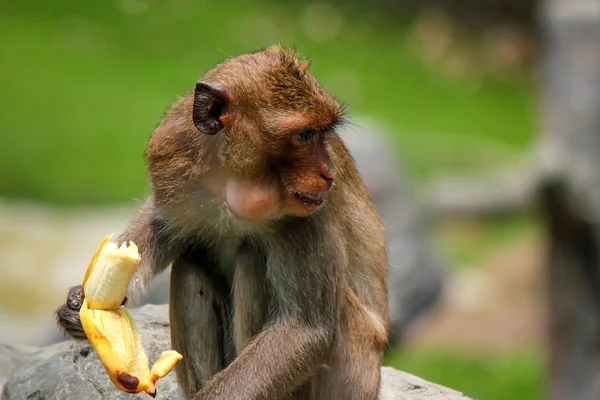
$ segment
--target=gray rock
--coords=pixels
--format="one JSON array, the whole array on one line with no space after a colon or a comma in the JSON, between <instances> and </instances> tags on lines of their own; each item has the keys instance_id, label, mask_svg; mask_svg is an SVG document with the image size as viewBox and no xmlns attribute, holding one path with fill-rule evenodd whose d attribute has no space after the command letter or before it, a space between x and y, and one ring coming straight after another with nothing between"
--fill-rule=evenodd
<instances>
[{"instance_id":1,"label":"gray rock","mask_svg":"<svg viewBox=\"0 0 600 400\"><path fill-rule=\"evenodd\" d=\"M21 363L29 358L37 349L33 347L11 344L0 343L0 393L7 379L12 373Z\"/></svg>"},{"instance_id":2,"label":"gray rock","mask_svg":"<svg viewBox=\"0 0 600 400\"><path fill-rule=\"evenodd\" d=\"M2 400L36 400L99 399L108 398L118 400L149 399L146 394L131 395L118 390L110 380L90 344L86 342L63 341L35 351L29 349L18 349L4 345L0 346L0 367L3 374L5 365L17 366L3 388ZM412 375L398 371L385 366L382 370L382 387L381 400L423 400L428 399L469 400L457 392L423 380ZM161 352L170 348L168 313L168 306L146 305L132 311L151 363L157 359ZM172 371L164 378L158 381L157 399L184 400L178 391L174 372Z\"/></svg>"},{"instance_id":3,"label":"gray rock","mask_svg":"<svg viewBox=\"0 0 600 400\"><path fill-rule=\"evenodd\" d=\"M418 377L395 369L390 367L382 367L382 382L380 396L380 400L470 400L459 392L427 381Z\"/></svg>"},{"instance_id":4,"label":"gray rock","mask_svg":"<svg viewBox=\"0 0 600 400\"><path fill-rule=\"evenodd\" d=\"M68 340L41 348L18 366L5 384L2 394L2 400L30 400L96 399L109 398L118 400L149 399L147 394L132 395L119 391L110 380L89 342L77 342ZM132 311L137 324L149 358L152 362L156 360L161 352L171 348L169 332L168 306L147 305ZM157 386L158 398L169 399L180 399L174 374L172 370L167 376L159 381Z\"/></svg>"}]
</instances>

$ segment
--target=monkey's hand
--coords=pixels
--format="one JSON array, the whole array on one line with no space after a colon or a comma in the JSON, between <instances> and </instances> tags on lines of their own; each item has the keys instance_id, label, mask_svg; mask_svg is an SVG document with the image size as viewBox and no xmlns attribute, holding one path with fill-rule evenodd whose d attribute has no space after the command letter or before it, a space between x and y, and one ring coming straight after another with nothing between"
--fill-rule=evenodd
<instances>
[{"instance_id":1,"label":"monkey's hand","mask_svg":"<svg viewBox=\"0 0 600 400\"><path fill-rule=\"evenodd\" d=\"M69 289L66 302L56 310L55 315L57 323L60 329L71 338L77 340L88 340L80 321L80 311L83 301L82 287L80 284ZM121 305L124 306L127 301L127 297L125 297Z\"/></svg>"},{"instance_id":2,"label":"monkey's hand","mask_svg":"<svg viewBox=\"0 0 600 400\"><path fill-rule=\"evenodd\" d=\"M85 275L81 291L82 301L80 301L79 319L84 332L94 348L109 377L118 388L126 392L133 393L145 392L154 397L156 393L155 382L166 375L182 357L177 351L164 351L149 371L148 359L144 351L139 333L128 310L122 307L129 282L141 259L137 247L133 242L123 244L119 247L106 236L94 255Z\"/></svg>"},{"instance_id":3,"label":"monkey's hand","mask_svg":"<svg viewBox=\"0 0 600 400\"><path fill-rule=\"evenodd\" d=\"M79 312L83 301L82 288L80 284L69 289L66 302L56 310L55 314L56 320L60 329L73 339L78 340L87 340L87 337L84 332L80 319Z\"/></svg>"}]
</instances>

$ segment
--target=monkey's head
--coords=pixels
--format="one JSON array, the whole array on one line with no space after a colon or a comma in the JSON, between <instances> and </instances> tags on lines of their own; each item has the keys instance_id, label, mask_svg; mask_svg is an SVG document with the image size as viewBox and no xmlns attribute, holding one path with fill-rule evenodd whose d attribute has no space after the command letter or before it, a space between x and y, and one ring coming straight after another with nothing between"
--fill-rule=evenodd
<instances>
[{"instance_id":1,"label":"monkey's head","mask_svg":"<svg viewBox=\"0 0 600 400\"><path fill-rule=\"evenodd\" d=\"M312 214L324 204L335 179L335 171L328 144L343 116L343 107L321 87L308 70L309 64L299 60L295 54L274 46L257 52L227 59L213 68L197 83L192 96L190 119L193 123L204 162L210 167L202 172L203 184L221 197L232 213L240 218L265 220L288 215L303 216ZM189 170L180 172L189 175Z\"/></svg>"}]
</instances>

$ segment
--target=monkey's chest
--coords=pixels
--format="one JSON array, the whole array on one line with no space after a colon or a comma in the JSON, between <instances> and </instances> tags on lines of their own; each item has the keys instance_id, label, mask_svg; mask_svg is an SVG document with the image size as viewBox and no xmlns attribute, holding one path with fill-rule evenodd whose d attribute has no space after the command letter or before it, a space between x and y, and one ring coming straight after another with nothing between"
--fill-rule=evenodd
<instances>
[{"instance_id":1,"label":"monkey's chest","mask_svg":"<svg viewBox=\"0 0 600 400\"><path fill-rule=\"evenodd\" d=\"M214 273L222 278L217 280L225 284L221 286L222 299L216 310L226 310L220 320L224 321L227 326L225 330L233 333L230 338L237 354L247 344L249 340L261 331L267 321L271 298L267 277L265 256L257 247L249 245L245 240L237 238L231 238L226 242L222 243L214 249L215 265L217 269Z\"/></svg>"},{"instance_id":2,"label":"monkey's chest","mask_svg":"<svg viewBox=\"0 0 600 400\"><path fill-rule=\"evenodd\" d=\"M220 272L226 275L231 283L235 274L235 270L238 256L239 249L241 244L241 239L233 236L224 237L221 243L216 248L216 263Z\"/></svg>"}]
</instances>

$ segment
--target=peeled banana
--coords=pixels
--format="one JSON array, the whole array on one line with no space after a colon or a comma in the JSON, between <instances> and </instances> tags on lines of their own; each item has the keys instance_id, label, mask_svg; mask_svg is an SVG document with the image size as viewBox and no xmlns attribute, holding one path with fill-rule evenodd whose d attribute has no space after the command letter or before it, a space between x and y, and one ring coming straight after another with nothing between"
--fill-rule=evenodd
<instances>
[{"instance_id":1,"label":"peeled banana","mask_svg":"<svg viewBox=\"0 0 600 400\"><path fill-rule=\"evenodd\" d=\"M183 356L177 352L172 350L163 352L150 371L148 364L148 359L143 348L140 336L133 320L127 309L121 306L125 297L129 283L141 260L137 247L134 242L123 243L120 247L106 236L96 251L87 269L82 286L83 303L80 312L80 318L83 329L113 383L122 391L132 393L146 392L154 398L156 394L156 381L166 375Z\"/></svg>"}]
</instances>

